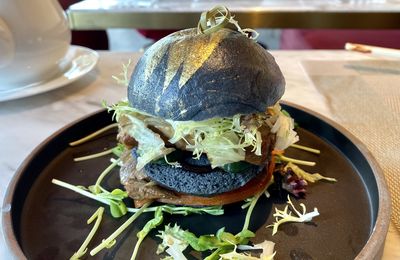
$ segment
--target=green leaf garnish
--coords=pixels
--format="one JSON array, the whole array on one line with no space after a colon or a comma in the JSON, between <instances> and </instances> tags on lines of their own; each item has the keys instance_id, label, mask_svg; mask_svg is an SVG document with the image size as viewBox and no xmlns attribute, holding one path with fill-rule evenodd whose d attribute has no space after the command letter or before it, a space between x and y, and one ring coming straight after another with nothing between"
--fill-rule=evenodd
<instances>
[{"instance_id":1,"label":"green leaf garnish","mask_svg":"<svg viewBox=\"0 0 400 260\"><path fill-rule=\"evenodd\" d=\"M125 146L123 144L119 143L118 144L116 147L112 148L112 153L118 157L119 158L120 158L125 150Z\"/></svg>"},{"instance_id":2,"label":"green leaf garnish","mask_svg":"<svg viewBox=\"0 0 400 260\"><path fill-rule=\"evenodd\" d=\"M124 216L127 212L127 208L124 202L120 201L116 201L110 200L110 210L111 214L114 218L118 218Z\"/></svg>"}]
</instances>

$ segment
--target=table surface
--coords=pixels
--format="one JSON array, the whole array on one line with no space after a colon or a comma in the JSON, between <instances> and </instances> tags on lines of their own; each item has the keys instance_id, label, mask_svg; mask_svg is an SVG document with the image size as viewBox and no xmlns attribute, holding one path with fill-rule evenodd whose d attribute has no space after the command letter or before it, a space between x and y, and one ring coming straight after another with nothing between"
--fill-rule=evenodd
<instances>
[{"instance_id":1,"label":"table surface","mask_svg":"<svg viewBox=\"0 0 400 260\"><path fill-rule=\"evenodd\" d=\"M85 0L70 6L68 10L71 28L76 29L136 28L147 29L172 29L194 27L197 23L200 13L217 5L226 5L233 13L242 26L254 28L375 28L400 28L400 0L360 0L352 1L338 0L334 1L312 0L272 0L246 1L242 0L228 1L212 1L198 0L188 1L166 0Z\"/></svg>"},{"instance_id":2,"label":"table surface","mask_svg":"<svg viewBox=\"0 0 400 260\"><path fill-rule=\"evenodd\" d=\"M100 52L100 58L99 63L95 69L83 78L76 82L57 90L39 95L18 100L0 103L0 144L0 171L2 175L0 182L0 202L3 199L7 185L20 164L38 144L54 132L74 120L98 110L101 106L101 101L106 98L110 103L118 101L125 96L125 89L115 83L111 76L119 74L121 70L121 64L126 63L129 58L136 62L140 54L136 53L106 52ZM301 64L301 61L313 59L328 60L358 60L369 59L368 55L338 51L274 51L273 53L285 76L287 83L286 92L283 99L319 112L329 118L333 118L324 99L313 87ZM398 247L400 243L400 233L391 224L386 240L383 259L400 259L400 251ZM0 245L0 259L9 259L7 250L1 240Z\"/></svg>"}]
</instances>

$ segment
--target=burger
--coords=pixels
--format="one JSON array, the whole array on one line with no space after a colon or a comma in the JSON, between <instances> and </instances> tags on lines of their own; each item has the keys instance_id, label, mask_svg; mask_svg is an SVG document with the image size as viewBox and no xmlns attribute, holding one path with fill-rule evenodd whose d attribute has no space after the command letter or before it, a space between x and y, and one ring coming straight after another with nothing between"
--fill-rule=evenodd
<instances>
[{"instance_id":1,"label":"burger","mask_svg":"<svg viewBox=\"0 0 400 260\"><path fill-rule=\"evenodd\" d=\"M285 91L285 81L281 71L272 55L240 28L230 15L228 9L203 14L199 27L178 31L167 36L152 45L139 60L130 78L127 93L128 99L113 106L119 126L118 139L125 147L120 175L121 182L137 207L148 201L199 206L228 204L243 200L265 189L271 178L273 165L272 150L282 150L297 141L297 135L293 128L293 121L280 107L278 103Z\"/></svg>"}]
</instances>

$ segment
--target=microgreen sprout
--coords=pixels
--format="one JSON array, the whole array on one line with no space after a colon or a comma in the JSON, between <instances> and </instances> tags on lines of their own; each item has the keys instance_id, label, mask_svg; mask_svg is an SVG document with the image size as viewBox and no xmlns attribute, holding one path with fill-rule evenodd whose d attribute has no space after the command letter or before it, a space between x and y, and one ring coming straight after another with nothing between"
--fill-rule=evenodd
<instances>
[{"instance_id":1,"label":"microgreen sprout","mask_svg":"<svg viewBox=\"0 0 400 260\"><path fill-rule=\"evenodd\" d=\"M233 250L235 245L243 244L247 244L250 238L255 237L254 233L248 230L243 230L234 236L232 233L226 232L224 227L219 229L216 234L204 235L198 237L189 231L181 229L176 223L173 227L166 225L164 231L160 231L158 236L162 239L162 241L157 250L157 255L165 251L175 259L186 259L183 254L183 249L184 251L189 244L194 250L201 252L209 250L214 250L211 255L210 255L204 259L216 259L220 254L229 252Z\"/></svg>"},{"instance_id":2,"label":"microgreen sprout","mask_svg":"<svg viewBox=\"0 0 400 260\"><path fill-rule=\"evenodd\" d=\"M105 248L110 248L115 245L116 241L116 237L120 235L125 229L139 217L142 213L151 203L152 202L147 202L135 213L125 222L115 231L107 238L103 240L102 241L101 243L92 250L90 251L90 255L93 256Z\"/></svg>"},{"instance_id":3,"label":"microgreen sprout","mask_svg":"<svg viewBox=\"0 0 400 260\"><path fill-rule=\"evenodd\" d=\"M89 135L78 140L74 141L68 144L71 146L76 146L84 143L90 140L107 131L113 128L119 127L117 123L113 123Z\"/></svg>"},{"instance_id":4,"label":"microgreen sprout","mask_svg":"<svg viewBox=\"0 0 400 260\"><path fill-rule=\"evenodd\" d=\"M73 260L78 260L80 259L86 254L88 245L94 236L100 225L104 211L104 207L99 207L93 215L87 220L87 224L91 224L95 219L96 221L93 227L87 237L82 244L78 251L73 254L70 259Z\"/></svg>"},{"instance_id":5,"label":"microgreen sprout","mask_svg":"<svg viewBox=\"0 0 400 260\"><path fill-rule=\"evenodd\" d=\"M248 230L249 225L250 221L250 218L254 208L258 200L263 192L259 192L261 193L256 194L252 199L250 203L249 207L246 214L245 221L243 226L242 231L247 230Z\"/></svg>"},{"instance_id":6,"label":"microgreen sprout","mask_svg":"<svg viewBox=\"0 0 400 260\"><path fill-rule=\"evenodd\" d=\"M117 166L120 160L120 158L109 165L99 176L94 185L89 187L89 189L92 193L97 194L98 194L105 191L101 186L101 183L107 174L108 174L113 170L115 166Z\"/></svg>"},{"instance_id":7,"label":"microgreen sprout","mask_svg":"<svg viewBox=\"0 0 400 260\"><path fill-rule=\"evenodd\" d=\"M250 197L245 199L244 201L245 203L240 207L243 209L247 208L253 204L254 202L254 206L259 198L259 196L255 195L257 196ZM271 178L265 188L263 192L259 193L259 195L264 194L268 199L270 196L270 195L268 191L269 186L273 184L274 182L274 178L272 175ZM249 213L248 211L248 214L251 214L251 212Z\"/></svg>"},{"instance_id":8,"label":"microgreen sprout","mask_svg":"<svg viewBox=\"0 0 400 260\"><path fill-rule=\"evenodd\" d=\"M245 209L249 207L253 200L253 197L248 197L250 198L246 198L244 201L245 203L240 207L243 209Z\"/></svg>"},{"instance_id":9,"label":"microgreen sprout","mask_svg":"<svg viewBox=\"0 0 400 260\"><path fill-rule=\"evenodd\" d=\"M148 221L142 229L142 230L137 233L138 240L135 246L131 259L132 260L136 259L137 254L140 246L145 237L147 236L150 231L158 226L163 222L163 218L162 209L161 207L158 207L155 212L154 217L154 218Z\"/></svg>"},{"instance_id":10,"label":"microgreen sprout","mask_svg":"<svg viewBox=\"0 0 400 260\"><path fill-rule=\"evenodd\" d=\"M125 149L124 145L119 143L117 146L110 149L105 150L105 151L85 156L79 157L74 158L75 163L76 162L88 160L93 159L107 155L112 154L116 155L117 157L121 157L121 156Z\"/></svg>"},{"instance_id":11,"label":"microgreen sprout","mask_svg":"<svg viewBox=\"0 0 400 260\"><path fill-rule=\"evenodd\" d=\"M181 215L186 216L190 214L207 214L216 216L225 214L224 213L224 209L220 206L214 206L196 207L182 206L178 206L167 204L163 204L165 205L160 206L164 212L171 214L177 215ZM149 212L150 210L154 211L153 208L149 208Z\"/></svg>"},{"instance_id":12,"label":"microgreen sprout","mask_svg":"<svg viewBox=\"0 0 400 260\"><path fill-rule=\"evenodd\" d=\"M272 234L272 236L276 234L280 225L287 222L310 222L313 218L314 217L319 216L318 208L314 208L314 211L307 213L306 212L306 208L304 204L300 202L300 206L302 209L302 213L299 212L295 207L290 199L289 194L287 198L288 199L287 203L290 204L285 206L284 210L279 210L275 207L275 212L273 215L275 218L276 222L272 224L267 226L268 227L273 227ZM297 216L293 215L292 214L293 211ZM289 205L292 210L291 212L289 209Z\"/></svg>"},{"instance_id":13,"label":"microgreen sprout","mask_svg":"<svg viewBox=\"0 0 400 260\"><path fill-rule=\"evenodd\" d=\"M185 216L191 214L199 214L220 215L224 215L224 209L220 206L195 207L182 206L178 206L166 204L155 207L150 207L145 209L144 212L153 212L159 207L161 207L163 211L170 214L181 215ZM90 192L84 187L80 186L75 186L65 182L53 178L52 183L75 192L89 198L110 206L111 203L109 199L105 198L105 196L98 194L97 195ZM140 209L127 207L127 212L136 213Z\"/></svg>"},{"instance_id":14,"label":"microgreen sprout","mask_svg":"<svg viewBox=\"0 0 400 260\"><path fill-rule=\"evenodd\" d=\"M52 183L57 185L68 189L78 193L82 195L107 205L110 207L110 211L113 217L118 218L124 215L128 212L136 212L137 209L130 210L127 208L122 200L123 198L127 197L127 193L119 189L115 189L111 192L106 191L98 193L89 192L87 188L80 186L75 186L65 182L53 178Z\"/></svg>"},{"instance_id":15,"label":"microgreen sprout","mask_svg":"<svg viewBox=\"0 0 400 260\"><path fill-rule=\"evenodd\" d=\"M286 156L278 154L279 155L276 155L279 160L282 161L295 163L300 165L311 166L315 166L316 164L315 162L302 160L286 157Z\"/></svg>"},{"instance_id":16,"label":"microgreen sprout","mask_svg":"<svg viewBox=\"0 0 400 260\"><path fill-rule=\"evenodd\" d=\"M118 144L116 147L112 148L112 150L113 154L117 156L119 158L121 157L125 150L125 146L123 144L119 143Z\"/></svg>"},{"instance_id":17,"label":"microgreen sprout","mask_svg":"<svg viewBox=\"0 0 400 260\"><path fill-rule=\"evenodd\" d=\"M89 155L80 157L77 157L73 159L76 162L78 162L92 159L101 157L107 155L112 154L114 148L106 150L105 151Z\"/></svg>"},{"instance_id":18,"label":"microgreen sprout","mask_svg":"<svg viewBox=\"0 0 400 260\"><path fill-rule=\"evenodd\" d=\"M105 199L109 201L111 215L115 218L118 218L123 216L127 213L128 209L123 201L123 199L128 197L127 191L123 191L119 189L115 189L111 192L105 191L96 195L99 197Z\"/></svg>"},{"instance_id":19,"label":"microgreen sprout","mask_svg":"<svg viewBox=\"0 0 400 260\"><path fill-rule=\"evenodd\" d=\"M297 144L294 144L290 145L291 147L302 150L307 151L311 153L318 154L320 154L320 150L316 149L301 145Z\"/></svg>"}]
</instances>

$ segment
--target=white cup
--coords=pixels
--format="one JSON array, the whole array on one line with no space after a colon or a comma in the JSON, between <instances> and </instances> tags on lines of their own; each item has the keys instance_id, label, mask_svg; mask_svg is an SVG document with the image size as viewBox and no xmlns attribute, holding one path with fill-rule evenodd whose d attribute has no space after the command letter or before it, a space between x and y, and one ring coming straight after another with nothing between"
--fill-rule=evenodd
<instances>
[{"instance_id":1,"label":"white cup","mask_svg":"<svg viewBox=\"0 0 400 260\"><path fill-rule=\"evenodd\" d=\"M61 70L65 63L63 59L69 48L71 37L71 32L69 28L66 16L57 0L0 0L0 93L14 90L18 88L37 84L55 77Z\"/></svg>"}]
</instances>

